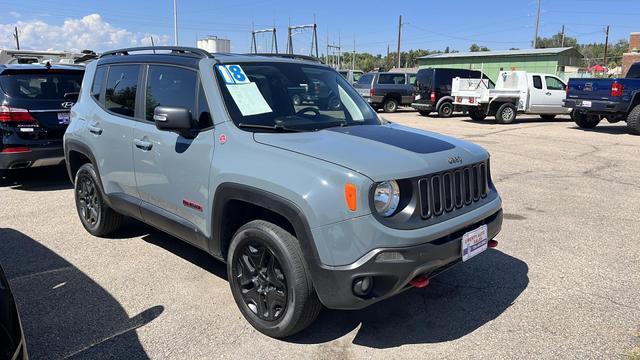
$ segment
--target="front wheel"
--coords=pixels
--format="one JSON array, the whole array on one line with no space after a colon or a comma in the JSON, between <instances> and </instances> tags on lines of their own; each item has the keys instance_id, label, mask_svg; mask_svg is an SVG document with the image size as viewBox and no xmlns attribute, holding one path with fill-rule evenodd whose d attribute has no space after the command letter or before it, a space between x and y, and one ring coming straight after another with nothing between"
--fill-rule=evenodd
<instances>
[{"instance_id":1,"label":"front wheel","mask_svg":"<svg viewBox=\"0 0 640 360\"><path fill-rule=\"evenodd\" d=\"M304 259L297 240L285 230L275 224L261 220L254 220L241 227L233 237L228 253L227 268L231 290L235 301L241 312L248 322L259 331L271 337L278 338L289 336L302 330L313 322L321 310L321 304L314 290L310 276L304 265Z\"/></svg>"},{"instance_id":2,"label":"front wheel","mask_svg":"<svg viewBox=\"0 0 640 360\"><path fill-rule=\"evenodd\" d=\"M397 111L398 109L398 102L394 99L386 99L383 106L384 112L391 113L393 113Z\"/></svg>"},{"instance_id":3,"label":"front wheel","mask_svg":"<svg viewBox=\"0 0 640 360\"><path fill-rule=\"evenodd\" d=\"M598 125L601 120L598 115L590 115L583 113L578 112L574 110L571 117L577 125L581 128L586 129L590 129L594 128Z\"/></svg>"},{"instance_id":4,"label":"front wheel","mask_svg":"<svg viewBox=\"0 0 640 360\"><path fill-rule=\"evenodd\" d=\"M82 224L89 233L95 236L106 236L118 230L123 220L123 216L112 209L105 203L103 194L99 184L95 170L92 164L88 163L81 166L75 176L74 187L76 208Z\"/></svg>"},{"instance_id":5,"label":"front wheel","mask_svg":"<svg viewBox=\"0 0 640 360\"><path fill-rule=\"evenodd\" d=\"M503 103L498 109L495 115L496 121L501 124L507 124L512 123L515 119L517 114L517 110L514 104L508 103Z\"/></svg>"}]
</instances>

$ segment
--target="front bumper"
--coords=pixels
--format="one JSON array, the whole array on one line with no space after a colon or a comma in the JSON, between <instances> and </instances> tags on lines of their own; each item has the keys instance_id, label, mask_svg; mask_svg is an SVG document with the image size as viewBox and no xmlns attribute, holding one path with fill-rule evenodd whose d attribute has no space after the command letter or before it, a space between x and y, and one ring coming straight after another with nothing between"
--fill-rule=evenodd
<instances>
[{"instance_id":1,"label":"front bumper","mask_svg":"<svg viewBox=\"0 0 640 360\"><path fill-rule=\"evenodd\" d=\"M571 108L581 112L603 114L619 113L623 113L627 111L627 105L623 103L605 100L585 100L590 102L590 106L584 106L584 100L578 99L565 99L563 107L567 108Z\"/></svg>"},{"instance_id":2,"label":"front bumper","mask_svg":"<svg viewBox=\"0 0 640 360\"><path fill-rule=\"evenodd\" d=\"M6 153L0 153L0 169L13 169L44 166L59 165L64 162L64 155L61 143L60 146L39 148L31 147L29 152Z\"/></svg>"},{"instance_id":3,"label":"front bumper","mask_svg":"<svg viewBox=\"0 0 640 360\"><path fill-rule=\"evenodd\" d=\"M371 251L352 264L343 266L327 266L315 264L310 265L317 294L324 305L329 308L336 309L360 309L399 293L410 288L409 281L418 276L432 277L461 261L461 238L467 232L475 229L482 225L487 225L489 240L493 239L501 230L503 218L501 209L476 222L447 235L423 244L406 247L378 248ZM373 279L373 288L367 296L358 296L353 293L354 280L370 275ZM393 252L402 254L402 259L393 256L389 259L381 260L380 254Z\"/></svg>"}]
</instances>

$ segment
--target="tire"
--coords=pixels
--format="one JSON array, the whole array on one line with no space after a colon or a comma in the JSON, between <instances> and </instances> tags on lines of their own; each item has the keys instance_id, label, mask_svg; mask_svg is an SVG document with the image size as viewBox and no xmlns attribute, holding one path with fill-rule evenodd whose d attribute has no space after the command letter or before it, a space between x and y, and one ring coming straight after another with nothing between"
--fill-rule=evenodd
<instances>
[{"instance_id":1,"label":"tire","mask_svg":"<svg viewBox=\"0 0 640 360\"><path fill-rule=\"evenodd\" d=\"M282 338L295 334L310 325L317 317L322 307L313 287L312 281L304 262L304 258L297 239L279 226L263 220L254 220L241 227L234 235L228 253L227 269L232 294L236 303L246 320L257 330L271 337ZM260 271L255 270L260 267Z\"/></svg>"},{"instance_id":2,"label":"tire","mask_svg":"<svg viewBox=\"0 0 640 360\"><path fill-rule=\"evenodd\" d=\"M454 108L453 104L451 102L445 101L446 102L442 102L437 111L438 112L438 116L444 118L448 118L452 116Z\"/></svg>"},{"instance_id":3,"label":"tire","mask_svg":"<svg viewBox=\"0 0 640 360\"><path fill-rule=\"evenodd\" d=\"M471 108L473 109L469 109L468 113L470 118L474 121L484 121L487 115L479 109L475 109Z\"/></svg>"},{"instance_id":4,"label":"tire","mask_svg":"<svg viewBox=\"0 0 640 360\"><path fill-rule=\"evenodd\" d=\"M517 115L517 108L511 103L503 103L498 109L495 115L496 121L501 124L508 124L512 123L515 119Z\"/></svg>"},{"instance_id":5,"label":"tire","mask_svg":"<svg viewBox=\"0 0 640 360\"><path fill-rule=\"evenodd\" d=\"M575 111L573 111L571 116L575 123L581 128L586 129L590 129L594 128L598 125L601 120L599 116L595 115L589 115Z\"/></svg>"},{"instance_id":6,"label":"tire","mask_svg":"<svg viewBox=\"0 0 640 360\"><path fill-rule=\"evenodd\" d=\"M424 110L420 110L418 111L421 116L425 116L425 117L430 115L432 113L429 111Z\"/></svg>"},{"instance_id":7,"label":"tire","mask_svg":"<svg viewBox=\"0 0 640 360\"><path fill-rule=\"evenodd\" d=\"M628 129L630 133L636 135L640 135L640 105L636 105L631 111L628 115L626 120L627 126Z\"/></svg>"},{"instance_id":8,"label":"tire","mask_svg":"<svg viewBox=\"0 0 640 360\"><path fill-rule=\"evenodd\" d=\"M540 118L545 121L551 121L555 119L556 115L545 114L541 114L543 115L540 115Z\"/></svg>"},{"instance_id":9,"label":"tire","mask_svg":"<svg viewBox=\"0 0 640 360\"><path fill-rule=\"evenodd\" d=\"M390 98L385 100L383 106L384 112L389 113L395 113L398 109L398 104L397 100Z\"/></svg>"},{"instance_id":10,"label":"tire","mask_svg":"<svg viewBox=\"0 0 640 360\"><path fill-rule=\"evenodd\" d=\"M88 163L81 166L76 174L74 184L74 189L76 208L82 224L90 234L101 237L108 235L118 230L122 224L123 216L112 209L105 203L103 193L94 168L92 164Z\"/></svg>"}]
</instances>

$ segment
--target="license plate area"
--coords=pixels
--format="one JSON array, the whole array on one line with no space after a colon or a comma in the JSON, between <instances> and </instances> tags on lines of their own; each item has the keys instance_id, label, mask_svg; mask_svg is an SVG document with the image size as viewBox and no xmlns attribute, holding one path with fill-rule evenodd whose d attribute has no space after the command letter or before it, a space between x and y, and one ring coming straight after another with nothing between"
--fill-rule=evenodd
<instances>
[{"instance_id":1,"label":"license plate area","mask_svg":"<svg viewBox=\"0 0 640 360\"><path fill-rule=\"evenodd\" d=\"M461 249L462 261L464 262L472 258L486 250L488 247L488 230L487 225L482 225L480 227L466 233L462 236L461 245Z\"/></svg>"},{"instance_id":2,"label":"license plate area","mask_svg":"<svg viewBox=\"0 0 640 360\"><path fill-rule=\"evenodd\" d=\"M66 112L62 113L57 113L58 124L64 125L68 125L70 121L70 113Z\"/></svg>"},{"instance_id":3,"label":"license plate area","mask_svg":"<svg viewBox=\"0 0 640 360\"><path fill-rule=\"evenodd\" d=\"M580 106L583 107L590 108L592 106L592 102L591 101L587 101L585 100L581 102Z\"/></svg>"}]
</instances>

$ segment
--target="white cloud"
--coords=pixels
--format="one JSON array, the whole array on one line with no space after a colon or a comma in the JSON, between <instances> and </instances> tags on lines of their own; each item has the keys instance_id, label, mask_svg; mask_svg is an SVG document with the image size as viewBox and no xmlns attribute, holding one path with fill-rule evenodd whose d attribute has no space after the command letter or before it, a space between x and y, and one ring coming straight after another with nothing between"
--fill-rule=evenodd
<instances>
[{"instance_id":1,"label":"white cloud","mask_svg":"<svg viewBox=\"0 0 640 360\"><path fill-rule=\"evenodd\" d=\"M20 18L21 16L21 14L17 12L13 11L10 11L9 13L12 17L16 18Z\"/></svg>"},{"instance_id":2,"label":"white cloud","mask_svg":"<svg viewBox=\"0 0 640 360\"><path fill-rule=\"evenodd\" d=\"M124 47L150 45L150 36L154 37L156 45L168 44L171 39L169 36L146 33L132 32L122 28L117 28L104 21L99 14L91 14L79 19L66 19L62 25L51 25L41 20L19 21L15 24L0 24L0 34L12 34L14 25L18 25L21 48L40 50L65 50L78 51L86 49L101 51ZM6 37L0 37L0 48L13 48L15 44L12 36Z\"/></svg>"}]
</instances>

